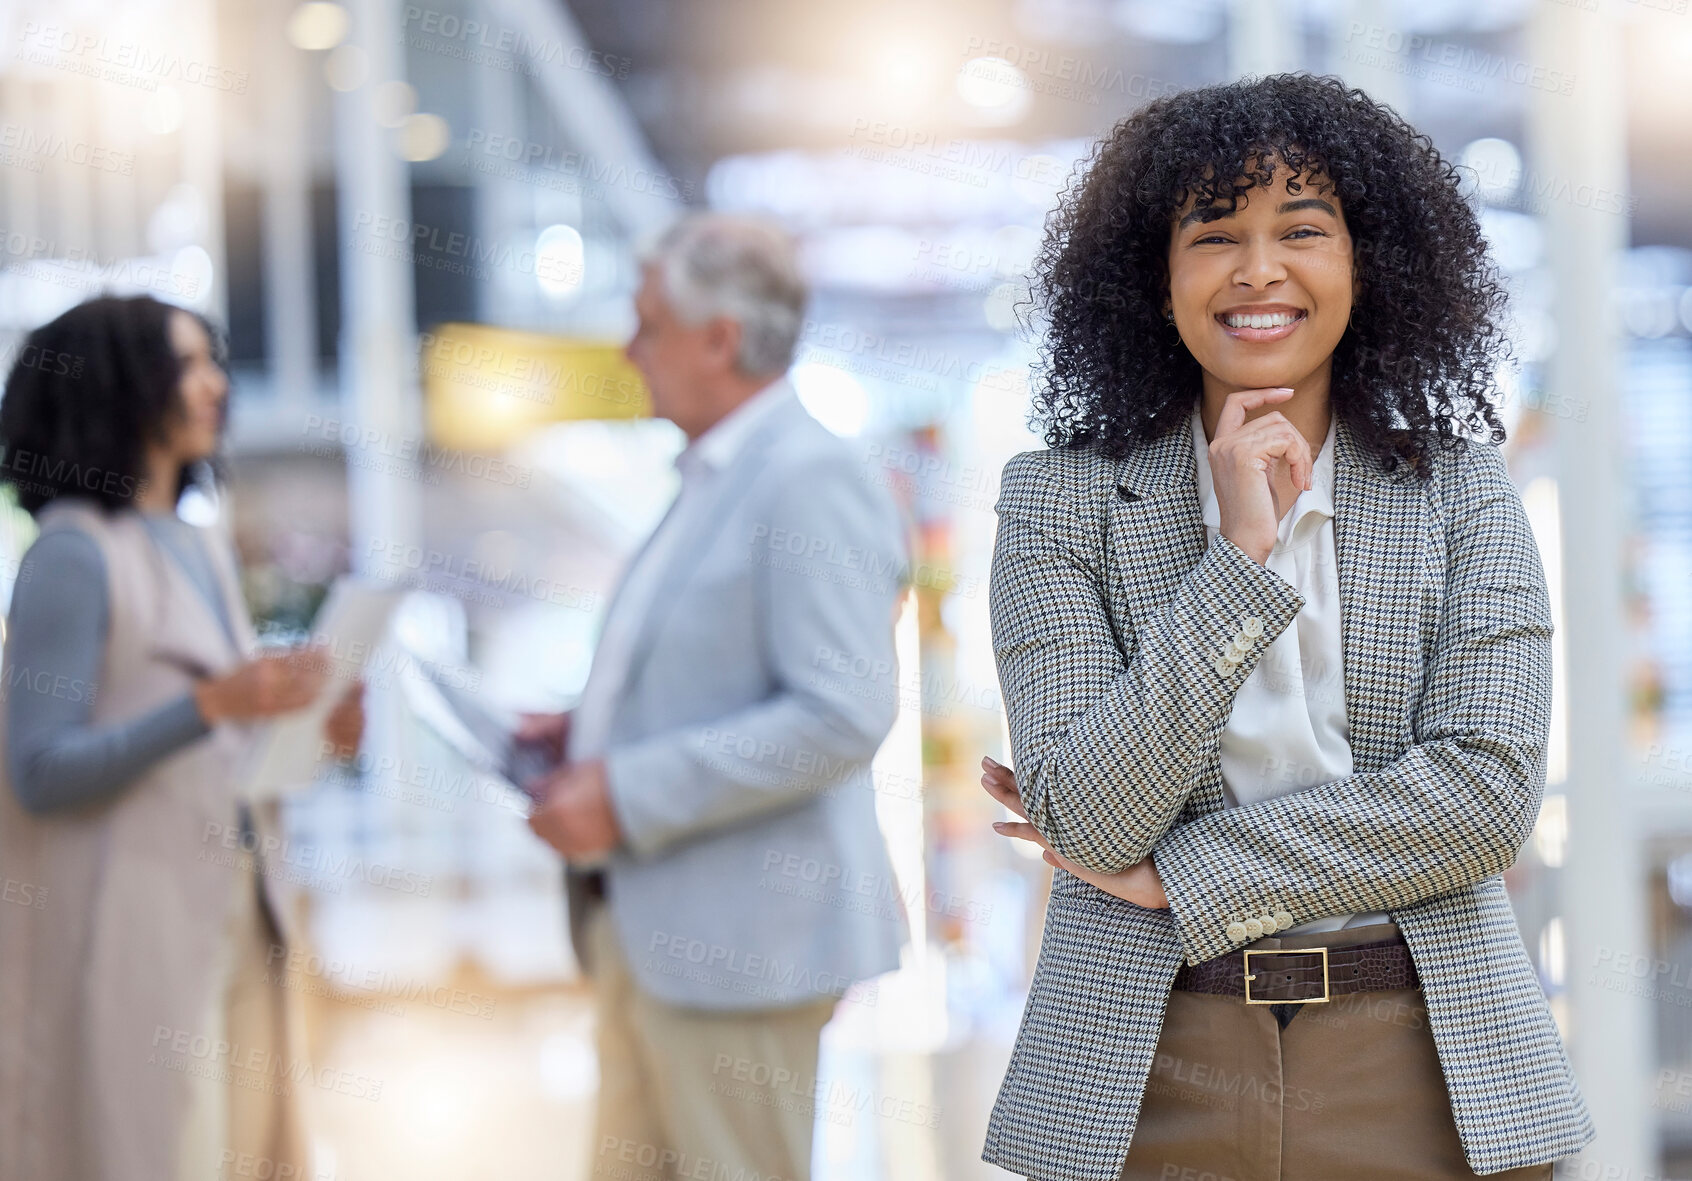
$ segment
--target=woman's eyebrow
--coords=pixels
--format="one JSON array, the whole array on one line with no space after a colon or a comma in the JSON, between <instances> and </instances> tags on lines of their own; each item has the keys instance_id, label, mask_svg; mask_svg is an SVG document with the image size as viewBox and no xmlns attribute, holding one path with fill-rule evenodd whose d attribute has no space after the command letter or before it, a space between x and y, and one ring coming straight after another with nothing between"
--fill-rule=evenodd
<instances>
[{"instance_id":1,"label":"woman's eyebrow","mask_svg":"<svg viewBox=\"0 0 1692 1181\"><path fill-rule=\"evenodd\" d=\"M1224 210L1216 206L1205 206L1195 208L1182 217L1177 228L1182 229L1196 221L1207 222L1235 216L1235 210ZM1303 209L1319 209L1337 218L1337 211L1331 203L1320 198L1306 197L1281 203L1276 212L1282 214Z\"/></svg>"},{"instance_id":2,"label":"woman's eyebrow","mask_svg":"<svg viewBox=\"0 0 1692 1181\"><path fill-rule=\"evenodd\" d=\"M1337 217L1337 212L1332 204L1322 199L1313 197L1308 197L1282 203L1278 208L1277 213L1286 213L1303 209L1319 209Z\"/></svg>"}]
</instances>

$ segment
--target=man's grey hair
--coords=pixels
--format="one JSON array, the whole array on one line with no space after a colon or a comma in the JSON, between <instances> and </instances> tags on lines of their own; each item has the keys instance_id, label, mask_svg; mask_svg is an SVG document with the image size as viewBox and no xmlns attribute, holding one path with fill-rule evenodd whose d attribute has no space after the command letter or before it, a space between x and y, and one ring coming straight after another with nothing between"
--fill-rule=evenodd
<instances>
[{"instance_id":1,"label":"man's grey hair","mask_svg":"<svg viewBox=\"0 0 1692 1181\"><path fill-rule=\"evenodd\" d=\"M796 245L792 236L778 226L757 219L716 213L699 213L686 216L668 228L641 255L642 264L656 267L665 294L679 318L692 325L720 316L738 322L742 335L736 363L741 372L755 376L781 374L791 365L801 330L807 291L799 270Z\"/></svg>"}]
</instances>

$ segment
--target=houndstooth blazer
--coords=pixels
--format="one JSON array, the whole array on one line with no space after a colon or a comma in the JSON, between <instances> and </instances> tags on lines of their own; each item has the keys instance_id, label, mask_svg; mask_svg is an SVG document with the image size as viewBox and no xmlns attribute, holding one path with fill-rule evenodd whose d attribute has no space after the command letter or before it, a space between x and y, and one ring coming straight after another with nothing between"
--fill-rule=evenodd
<instances>
[{"instance_id":1,"label":"houndstooth blazer","mask_svg":"<svg viewBox=\"0 0 1692 1181\"><path fill-rule=\"evenodd\" d=\"M1305 601L1294 587L1221 536L1207 543L1187 418L1117 463L1087 448L1021 453L1004 468L990 590L992 632L1019 788L1030 820L1061 855L1108 873L1153 854L1171 907L1154 912L1114 897L1056 870L1041 949L1014 1051L989 1122L983 1160L1042 1181L1115 1181L1130 1143L1175 971L1247 944L1246 920L1387 911L1400 926L1416 963L1461 1142L1472 1170L1482 1174L1554 1159L1583 1147L1595 1134L1500 879L1534 826L1543 792L1550 708L1552 626L1542 564L1519 498L1496 447L1473 442L1436 457L1429 480L1383 472L1340 420L1335 441L1335 532L1341 594L1343 674L1354 774L1289 795L1225 811L1218 743L1238 688ZM1239 635L1251 640L1242 662L1217 660Z\"/></svg>"}]
</instances>

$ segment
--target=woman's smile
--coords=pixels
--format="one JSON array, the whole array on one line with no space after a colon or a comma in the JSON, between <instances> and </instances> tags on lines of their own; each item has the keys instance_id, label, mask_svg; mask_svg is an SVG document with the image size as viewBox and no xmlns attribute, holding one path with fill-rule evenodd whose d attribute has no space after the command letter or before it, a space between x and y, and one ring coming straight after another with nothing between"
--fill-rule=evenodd
<instances>
[{"instance_id":1,"label":"woman's smile","mask_svg":"<svg viewBox=\"0 0 1692 1181\"><path fill-rule=\"evenodd\" d=\"M1217 314L1213 318L1225 334L1234 339L1254 343L1279 341L1292 336L1307 318L1306 310L1283 304L1263 304L1259 305L1242 305Z\"/></svg>"}]
</instances>

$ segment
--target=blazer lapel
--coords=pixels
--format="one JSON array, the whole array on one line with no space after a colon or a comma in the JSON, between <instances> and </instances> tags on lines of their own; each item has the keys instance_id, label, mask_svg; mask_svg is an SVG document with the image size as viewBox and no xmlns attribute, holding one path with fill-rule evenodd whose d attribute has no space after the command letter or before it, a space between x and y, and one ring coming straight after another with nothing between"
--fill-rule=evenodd
<instances>
[{"instance_id":1,"label":"blazer lapel","mask_svg":"<svg viewBox=\"0 0 1692 1181\"><path fill-rule=\"evenodd\" d=\"M1381 472L1341 418L1336 427L1334 498L1346 707L1355 770L1376 771L1402 751L1409 730L1408 703L1420 672L1421 550L1425 529L1426 497L1421 485ZM1114 621L1148 621L1164 610L1182 580L1201 559L1209 543L1199 503L1189 418L1182 416L1176 427L1136 449L1117 467L1117 496L1110 513L1110 613ZM1200 765L1184 818L1222 809L1225 801L1217 742Z\"/></svg>"},{"instance_id":2,"label":"blazer lapel","mask_svg":"<svg viewBox=\"0 0 1692 1181\"><path fill-rule=\"evenodd\" d=\"M1360 448L1343 418L1336 427L1334 528L1338 563L1346 708L1355 772L1372 772L1386 765L1403 749L1410 728L1408 705L1421 673L1422 550L1426 531L1427 498L1424 487L1415 481L1381 471L1373 457Z\"/></svg>"},{"instance_id":3,"label":"blazer lapel","mask_svg":"<svg viewBox=\"0 0 1692 1181\"><path fill-rule=\"evenodd\" d=\"M1146 621L1163 609L1188 571L1201 559L1207 542L1198 496L1189 422L1184 415L1176 426L1162 436L1137 448L1119 464L1116 481L1117 493L1110 512L1111 546L1107 556L1111 564L1112 594L1126 605L1129 618Z\"/></svg>"},{"instance_id":4,"label":"blazer lapel","mask_svg":"<svg viewBox=\"0 0 1692 1181\"><path fill-rule=\"evenodd\" d=\"M163 550L137 514L122 516L123 527L132 531L137 545L151 567L157 592L155 598L157 612L151 652L156 657L200 676L220 674L237 664L244 655L198 587L181 568L176 558ZM238 597L231 606L239 606L240 615L232 617L238 621L246 612ZM221 591L228 595L227 585Z\"/></svg>"},{"instance_id":5,"label":"blazer lapel","mask_svg":"<svg viewBox=\"0 0 1692 1181\"><path fill-rule=\"evenodd\" d=\"M630 692L651 653L658 630L692 573L700 566L735 505L762 466L762 455L775 435L794 420L793 416L806 413L796 399L793 404L772 414L747 437L733 462L721 475L707 505L700 506L693 519L704 523L696 531L678 540L659 574L659 587L644 618L640 622L625 675L618 692L619 703Z\"/></svg>"},{"instance_id":6,"label":"blazer lapel","mask_svg":"<svg viewBox=\"0 0 1692 1181\"><path fill-rule=\"evenodd\" d=\"M1190 418L1183 413L1167 433L1135 449L1119 465L1109 522L1111 534L1107 555L1111 593L1109 612L1115 621L1130 619L1142 627L1166 608L1180 583L1203 557L1209 541L1199 502ZM1225 796L1216 744L1200 763L1184 815L1196 815L1222 808ZM1127 636L1118 639L1126 651Z\"/></svg>"}]
</instances>

